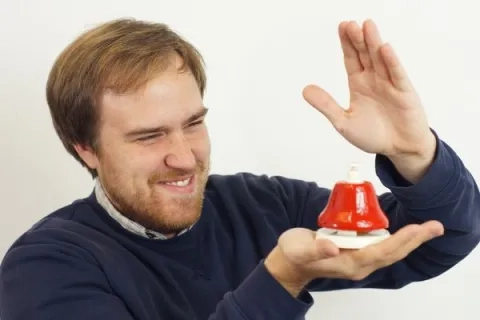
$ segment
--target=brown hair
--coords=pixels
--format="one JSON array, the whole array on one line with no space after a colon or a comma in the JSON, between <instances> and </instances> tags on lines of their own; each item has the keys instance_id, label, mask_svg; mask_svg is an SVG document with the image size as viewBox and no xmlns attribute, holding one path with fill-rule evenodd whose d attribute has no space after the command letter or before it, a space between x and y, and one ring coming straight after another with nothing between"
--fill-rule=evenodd
<instances>
[{"instance_id":1,"label":"brown hair","mask_svg":"<svg viewBox=\"0 0 480 320\"><path fill-rule=\"evenodd\" d=\"M98 102L102 93L106 90L122 93L138 89L169 66L172 61L171 57L175 54L180 55L184 62L182 70L191 72L195 78L203 96L205 91L206 81L203 58L194 46L164 24L128 19L118 19L100 25L83 33L61 52L51 70L47 82L46 93L47 101L55 130L67 151L88 170L93 177L97 176L96 170L89 169L72 146L79 144L97 151L98 144L99 108Z\"/></svg>"}]
</instances>

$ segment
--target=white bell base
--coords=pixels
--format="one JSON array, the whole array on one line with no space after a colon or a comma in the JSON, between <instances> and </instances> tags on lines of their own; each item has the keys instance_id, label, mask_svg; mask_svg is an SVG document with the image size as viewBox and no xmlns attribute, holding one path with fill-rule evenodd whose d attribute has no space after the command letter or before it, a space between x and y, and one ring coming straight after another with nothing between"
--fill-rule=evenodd
<instances>
[{"instance_id":1,"label":"white bell base","mask_svg":"<svg viewBox=\"0 0 480 320\"><path fill-rule=\"evenodd\" d=\"M375 244L380 242L390 237L390 233L385 229L378 230L372 231L366 234L359 235L354 231L343 231L332 229L326 228L322 228L317 230L316 235L316 239L326 239L332 242L341 249L360 249L369 245Z\"/></svg>"}]
</instances>

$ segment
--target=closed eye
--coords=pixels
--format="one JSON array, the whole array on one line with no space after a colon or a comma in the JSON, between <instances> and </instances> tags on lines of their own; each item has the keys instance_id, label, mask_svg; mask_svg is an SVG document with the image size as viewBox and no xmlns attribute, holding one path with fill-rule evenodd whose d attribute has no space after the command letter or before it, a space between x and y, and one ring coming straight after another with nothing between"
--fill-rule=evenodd
<instances>
[{"instance_id":1,"label":"closed eye","mask_svg":"<svg viewBox=\"0 0 480 320\"><path fill-rule=\"evenodd\" d=\"M190 127L193 126L199 125L203 123L204 122L203 118L202 120L200 120L193 122L189 124Z\"/></svg>"},{"instance_id":2,"label":"closed eye","mask_svg":"<svg viewBox=\"0 0 480 320\"><path fill-rule=\"evenodd\" d=\"M136 139L138 141L146 141L154 139L161 136L160 134L153 134L151 135L143 136Z\"/></svg>"}]
</instances>

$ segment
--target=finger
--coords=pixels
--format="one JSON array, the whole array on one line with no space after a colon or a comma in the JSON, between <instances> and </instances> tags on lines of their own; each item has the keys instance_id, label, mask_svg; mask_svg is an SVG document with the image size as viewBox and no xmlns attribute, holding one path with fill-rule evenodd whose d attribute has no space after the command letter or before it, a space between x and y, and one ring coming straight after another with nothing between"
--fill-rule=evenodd
<instances>
[{"instance_id":1,"label":"finger","mask_svg":"<svg viewBox=\"0 0 480 320\"><path fill-rule=\"evenodd\" d=\"M344 123L346 119L345 115L345 111L326 91L319 87L315 85L309 85L304 88L302 93L305 100L311 105L325 116L332 124L336 129L340 131L344 127Z\"/></svg>"},{"instance_id":2,"label":"finger","mask_svg":"<svg viewBox=\"0 0 480 320\"><path fill-rule=\"evenodd\" d=\"M442 234L443 234L443 226L439 223L435 221L430 221L420 225L410 225L400 230L385 241L370 248L372 251L364 255L371 255L370 263L370 267L372 271L392 264L403 259L422 244ZM369 264L363 261L365 265Z\"/></svg>"},{"instance_id":3,"label":"finger","mask_svg":"<svg viewBox=\"0 0 480 320\"><path fill-rule=\"evenodd\" d=\"M363 69L369 71L373 70L373 65L367 46L362 29L356 22L350 22L347 26L347 34L351 42L358 53Z\"/></svg>"},{"instance_id":4,"label":"finger","mask_svg":"<svg viewBox=\"0 0 480 320\"><path fill-rule=\"evenodd\" d=\"M443 224L438 221L434 220L426 222L421 226L427 229L435 235L436 237L439 236L443 235L445 230Z\"/></svg>"},{"instance_id":5,"label":"finger","mask_svg":"<svg viewBox=\"0 0 480 320\"><path fill-rule=\"evenodd\" d=\"M401 248L405 246L422 231L421 225L412 224L401 229L382 242L371 245L351 253L352 258L355 262L356 267L367 267L378 268L378 266L387 263L386 261L391 261L391 257Z\"/></svg>"},{"instance_id":6,"label":"finger","mask_svg":"<svg viewBox=\"0 0 480 320\"><path fill-rule=\"evenodd\" d=\"M393 263L402 260L412 252L425 243L443 234L444 232L443 226L437 221L430 221L425 223L421 226L421 230L407 243L392 254L390 256L388 260L384 262L386 264L379 266L382 267Z\"/></svg>"},{"instance_id":7,"label":"finger","mask_svg":"<svg viewBox=\"0 0 480 320\"><path fill-rule=\"evenodd\" d=\"M398 90L403 91L412 91L412 86L404 69L390 44L384 44L380 49L381 55L387 69L390 79L392 83Z\"/></svg>"},{"instance_id":8,"label":"finger","mask_svg":"<svg viewBox=\"0 0 480 320\"><path fill-rule=\"evenodd\" d=\"M350 75L363 71L363 67L358 53L350 39L347 33L347 29L349 22L342 22L339 26L338 32L344 57L344 62L347 74Z\"/></svg>"},{"instance_id":9,"label":"finger","mask_svg":"<svg viewBox=\"0 0 480 320\"><path fill-rule=\"evenodd\" d=\"M408 244L413 237L417 235L421 228L419 225L411 225L400 230L383 242L368 246L358 250L342 250L341 254L336 257L319 261L312 266L323 271L327 270L329 273L329 277L336 278L341 278L355 280L359 280L363 278L378 269L388 264L388 262L393 261L392 256L399 248Z\"/></svg>"},{"instance_id":10,"label":"finger","mask_svg":"<svg viewBox=\"0 0 480 320\"><path fill-rule=\"evenodd\" d=\"M367 20L364 24L364 36L365 40L375 72L382 78L389 81L389 75L383 59L380 52L380 49L382 45L382 40L380 34L376 25L372 20Z\"/></svg>"}]
</instances>

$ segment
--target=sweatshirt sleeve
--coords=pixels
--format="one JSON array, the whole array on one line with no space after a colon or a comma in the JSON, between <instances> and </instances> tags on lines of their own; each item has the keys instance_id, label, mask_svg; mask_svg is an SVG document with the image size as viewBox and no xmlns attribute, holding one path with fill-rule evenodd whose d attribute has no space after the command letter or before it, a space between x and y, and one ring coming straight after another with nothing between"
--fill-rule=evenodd
<instances>
[{"instance_id":1,"label":"sweatshirt sleeve","mask_svg":"<svg viewBox=\"0 0 480 320\"><path fill-rule=\"evenodd\" d=\"M437 148L433 163L422 179L417 184L411 184L400 175L388 158L377 154L375 162L377 175L380 182L391 191L378 196L381 206L389 218L390 224L389 231L392 233L409 224L418 224L431 220L437 220L443 224L445 231L444 235L422 245L401 261L375 272L365 279L360 281L334 280L318 279L309 286L310 290L320 291L361 287L391 289L397 289L414 282L428 280L444 273L467 257L476 247L480 241L480 194L474 178L458 156L448 144L438 138L436 132ZM317 230L317 217L326 205L331 189L322 188L313 183L295 182L282 182L282 193L296 200L289 203L296 203L296 207L289 208L291 222L294 227L304 227Z\"/></svg>"},{"instance_id":2,"label":"sweatshirt sleeve","mask_svg":"<svg viewBox=\"0 0 480 320\"><path fill-rule=\"evenodd\" d=\"M84 254L73 245L65 245L42 243L34 243L22 244L18 244L5 256L0 269L0 320L22 320L26 319L45 320L81 320L85 319L96 320L112 319L121 320L134 320L121 300L111 292L110 288L102 272L90 255Z\"/></svg>"},{"instance_id":3,"label":"sweatshirt sleeve","mask_svg":"<svg viewBox=\"0 0 480 320\"><path fill-rule=\"evenodd\" d=\"M85 319L94 320L114 319L119 320L135 320L124 303L111 289L103 272L91 255L72 245L31 243L27 245L18 245L4 258L0 270L0 320L22 320L26 319L45 320L81 320ZM266 319L302 319L313 304L312 296L305 290L297 299L290 295L268 272L262 260L246 279L236 289L225 294L223 299L217 304L216 310L207 320L243 320Z\"/></svg>"},{"instance_id":4,"label":"sweatshirt sleeve","mask_svg":"<svg viewBox=\"0 0 480 320\"><path fill-rule=\"evenodd\" d=\"M302 291L299 296L295 298L275 280L267 270L266 270L263 259L236 290L226 293L223 300L217 305L216 312L210 316L208 320L243 320L266 319L304 319L307 312L313 304L313 297L306 291Z\"/></svg>"}]
</instances>

